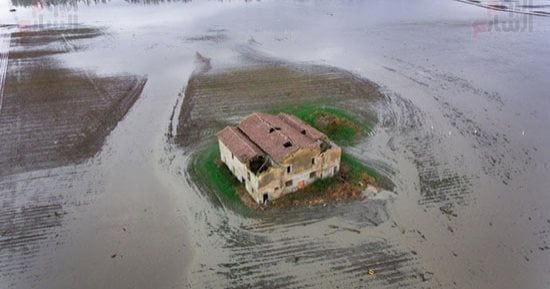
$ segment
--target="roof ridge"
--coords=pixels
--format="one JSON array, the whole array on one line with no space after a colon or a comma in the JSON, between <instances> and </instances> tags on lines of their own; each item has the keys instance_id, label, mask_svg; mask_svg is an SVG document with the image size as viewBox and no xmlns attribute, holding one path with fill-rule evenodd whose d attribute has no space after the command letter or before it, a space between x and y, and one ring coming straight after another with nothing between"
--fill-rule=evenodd
<instances>
[{"instance_id":1,"label":"roof ridge","mask_svg":"<svg viewBox=\"0 0 550 289\"><path fill-rule=\"evenodd\" d=\"M286 141L292 141L292 139L286 134L281 130L274 129L276 130L273 131L285 138ZM259 119L265 123L267 123L270 127L274 128L272 127L276 128L277 126L271 122L269 120L262 117L258 116ZM271 116L273 116L272 114Z\"/></svg>"},{"instance_id":2,"label":"roof ridge","mask_svg":"<svg viewBox=\"0 0 550 289\"><path fill-rule=\"evenodd\" d=\"M263 117L261 116L265 113L258 112L254 112L248 117L244 118L247 119L251 116L254 116L258 118L258 120L259 120L268 126L272 128L276 126ZM291 140L289 136L283 133L279 130L274 129L276 130L273 131L276 132L281 136L287 141ZM256 144L256 142L249 137L249 138L252 142ZM243 134L247 135L246 134L245 132L241 130L243 133ZM274 133L272 132L270 131L270 133ZM257 146L260 147L260 145Z\"/></svg>"},{"instance_id":3,"label":"roof ridge","mask_svg":"<svg viewBox=\"0 0 550 289\"><path fill-rule=\"evenodd\" d=\"M281 112L276 116L280 119L294 129L301 132L298 127L299 125L299 123L295 123L297 122L290 117L292 116L283 112ZM308 135L302 134L306 137L311 140L315 140L313 138ZM303 129L305 129L304 127Z\"/></svg>"},{"instance_id":4,"label":"roof ridge","mask_svg":"<svg viewBox=\"0 0 550 289\"><path fill-rule=\"evenodd\" d=\"M302 134L310 140L313 141L317 141L317 138L312 134L317 134L321 136L321 137L325 137L327 136L315 128L294 115L282 112L281 112L276 116L278 117L284 122L298 131L305 130L310 132L307 134Z\"/></svg>"},{"instance_id":5,"label":"roof ridge","mask_svg":"<svg viewBox=\"0 0 550 289\"><path fill-rule=\"evenodd\" d=\"M240 122L234 132L240 134L238 139L249 142L247 147L243 145L242 149L247 151L249 146L255 147L257 152L261 152L268 156L277 163L289 154L303 148L309 147L313 144L315 144L314 140L311 136L301 133L303 127L309 131L316 131L308 125L299 122L295 124L289 116L284 116L259 112L252 112Z\"/></svg>"}]
</instances>

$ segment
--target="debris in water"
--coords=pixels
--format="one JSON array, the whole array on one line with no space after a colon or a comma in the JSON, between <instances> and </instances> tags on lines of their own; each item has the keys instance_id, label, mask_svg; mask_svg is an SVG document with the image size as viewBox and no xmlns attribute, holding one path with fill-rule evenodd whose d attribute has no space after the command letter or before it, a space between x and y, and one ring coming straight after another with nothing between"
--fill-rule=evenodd
<instances>
[{"instance_id":1,"label":"debris in water","mask_svg":"<svg viewBox=\"0 0 550 289\"><path fill-rule=\"evenodd\" d=\"M420 273L419 275L423 282L427 282L430 281L433 275L433 273L428 271L424 273Z\"/></svg>"},{"instance_id":2,"label":"debris in water","mask_svg":"<svg viewBox=\"0 0 550 289\"><path fill-rule=\"evenodd\" d=\"M455 214L452 208L453 207L452 203L449 203L439 208L441 212L445 214L450 216L457 217L457 216L456 212Z\"/></svg>"}]
</instances>

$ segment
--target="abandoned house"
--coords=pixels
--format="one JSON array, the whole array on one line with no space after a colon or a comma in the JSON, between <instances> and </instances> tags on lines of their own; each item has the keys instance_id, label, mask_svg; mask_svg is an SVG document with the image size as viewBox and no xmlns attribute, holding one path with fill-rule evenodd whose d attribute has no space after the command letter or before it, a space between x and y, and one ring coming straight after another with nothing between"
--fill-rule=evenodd
<instances>
[{"instance_id":1,"label":"abandoned house","mask_svg":"<svg viewBox=\"0 0 550 289\"><path fill-rule=\"evenodd\" d=\"M245 187L254 200L259 203L264 203L300 189L318 179L334 176L340 168L341 148L333 143L322 133L292 115L281 113L277 115L262 113L253 113L245 118L235 127L229 126L217 133L221 159Z\"/></svg>"}]
</instances>

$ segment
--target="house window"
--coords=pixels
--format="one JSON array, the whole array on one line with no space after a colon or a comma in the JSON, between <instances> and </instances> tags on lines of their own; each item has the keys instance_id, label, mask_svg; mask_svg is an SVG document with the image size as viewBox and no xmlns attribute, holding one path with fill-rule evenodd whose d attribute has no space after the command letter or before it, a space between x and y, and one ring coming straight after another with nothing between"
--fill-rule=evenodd
<instances>
[{"instance_id":1,"label":"house window","mask_svg":"<svg viewBox=\"0 0 550 289\"><path fill-rule=\"evenodd\" d=\"M250 172L247 172L247 176L249 181L250 181Z\"/></svg>"},{"instance_id":2,"label":"house window","mask_svg":"<svg viewBox=\"0 0 550 289\"><path fill-rule=\"evenodd\" d=\"M285 186L290 187L288 186L292 186L293 182L294 181L290 180L286 182L285 181Z\"/></svg>"},{"instance_id":3,"label":"house window","mask_svg":"<svg viewBox=\"0 0 550 289\"><path fill-rule=\"evenodd\" d=\"M314 171L310 173L309 177L311 178L315 178L317 176L316 171Z\"/></svg>"},{"instance_id":4,"label":"house window","mask_svg":"<svg viewBox=\"0 0 550 289\"><path fill-rule=\"evenodd\" d=\"M234 154L232 152L231 156L233 160L234 158Z\"/></svg>"},{"instance_id":5,"label":"house window","mask_svg":"<svg viewBox=\"0 0 550 289\"><path fill-rule=\"evenodd\" d=\"M313 166L315 163L315 158L314 159L313 157L311 162Z\"/></svg>"},{"instance_id":6,"label":"house window","mask_svg":"<svg viewBox=\"0 0 550 289\"><path fill-rule=\"evenodd\" d=\"M291 173L291 166L288 166L287 169L287 173Z\"/></svg>"}]
</instances>

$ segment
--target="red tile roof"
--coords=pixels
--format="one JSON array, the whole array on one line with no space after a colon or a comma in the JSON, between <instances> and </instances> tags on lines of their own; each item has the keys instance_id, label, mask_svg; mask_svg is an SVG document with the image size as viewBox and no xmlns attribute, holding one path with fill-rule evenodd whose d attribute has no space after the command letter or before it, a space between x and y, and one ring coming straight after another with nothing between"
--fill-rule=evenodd
<instances>
[{"instance_id":1,"label":"red tile roof","mask_svg":"<svg viewBox=\"0 0 550 289\"><path fill-rule=\"evenodd\" d=\"M296 117L292 115L283 113L281 113L277 116L282 119L297 130L301 132L303 130L305 130L307 136L314 139L314 140L325 139L326 137L325 135L314 128L303 122L303 121Z\"/></svg>"},{"instance_id":2,"label":"red tile roof","mask_svg":"<svg viewBox=\"0 0 550 289\"><path fill-rule=\"evenodd\" d=\"M229 126L218 132L218 137L223 143L233 154L236 157L242 162L244 163L255 156L262 155L264 154L262 150L248 139L238 128Z\"/></svg>"},{"instance_id":3,"label":"red tile roof","mask_svg":"<svg viewBox=\"0 0 550 289\"><path fill-rule=\"evenodd\" d=\"M280 162L290 154L301 148L318 146L318 140L323 139L327 139L325 135L291 115L281 113L277 116L263 113L253 113L241 121L237 127L227 127L218 134L219 139L242 161L247 160L263 151L275 161Z\"/></svg>"}]
</instances>

